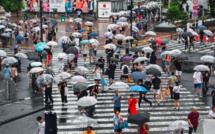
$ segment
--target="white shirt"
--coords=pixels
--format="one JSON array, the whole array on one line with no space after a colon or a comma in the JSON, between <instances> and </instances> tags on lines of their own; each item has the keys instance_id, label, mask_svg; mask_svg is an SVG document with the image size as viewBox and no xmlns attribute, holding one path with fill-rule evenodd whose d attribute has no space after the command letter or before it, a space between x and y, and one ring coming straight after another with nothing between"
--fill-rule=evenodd
<instances>
[{"instance_id":1,"label":"white shirt","mask_svg":"<svg viewBox=\"0 0 215 134\"><path fill-rule=\"evenodd\" d=\"M101 79L101 75L102 71L99 67L95 72L94 78L97 79Z\"/></svg>"},{"instance_id":2,"label":"white shirt","mask_svg":"<svg viewBox=\"0 0 215 134\"><path fill-rule=\"evenodd\" d=\"M86 44L83 48L83 54L87 54L87 47Z\"/></svg>"},{"instance_id":3,"label":"white shirt","mask_svg":"<svg viewBox=\"0 0 215 134\"><path fill-rule=\"evenodd\" d=\"M93 10L93 2L89 3L91 4L90 9L91 10Z\"/></svg>"},{"instance_id":4,"label":"white shirt","mask_svg":"<svg viewBox=\"0 0 215 134\"><path fill-rule=\"evenodd\" d=\"M180 86L174 86L173 90L174 90L175 93L180 93L180 88L181 90Z\"/></svg>"},{"instance_id":5,"label":"white shirt","mask_svg":"<svg viewBox=\"0 0 215 134\"><path fill-rule=\"evenodd\" d=\"M129 74L124 74L124 67L126 66L128 69L128 73L130 69L129 68L127 65L123 65L122 68L123 71L123 75L127 75Z\"/></svg>"},{"instance_id":6,"label":"white shirt","mask_svg":"<svg viewBox=\"0 0 215 134\"><path fill-rule=\"evenodd\" d=\"M19 31L19 35L22 36L24 36L24 32L23 31Z\"/></svg>"},{"instance_id":7,"label":"white shirt","mask_svg":"<svg viewBox=\"0 0 215 134\"><path fill-rule=\"evenodd\" d=\"M75 38L76 46L79 46L79 38Z\"/></svg>"},{"instance_id":8,"label":"white shirt","mask_svg":"<svg viewBox=\"0 0 215 134\"><path fill-rule=\"evenodd\" d=\"M40 130L39 133L40 134L45 134L45 122L41 123L39 121L38 125Z\"/></svg>"},{"instance_id":9,"label":"white shirt","mask_svg":"<svg viewBox=\"0 0 215 134\"><path fill-rule=\"evenodd\" d=\"M195 81L195 84L202 83L201 78L202 77L201 72L195 72L193 76L194 80L195 79L194 83Z\"/></svg>"},{"instance_id":10,"label":"white shirt","mask_svg":"<svg viewBox=\"0 0 215 134\"><path fill-rule=\"evenodd\" d=\"M215 119L215 112L211 111L210 110L208 117L213 119L214 117Z\"/></svg>"}]
</instances>

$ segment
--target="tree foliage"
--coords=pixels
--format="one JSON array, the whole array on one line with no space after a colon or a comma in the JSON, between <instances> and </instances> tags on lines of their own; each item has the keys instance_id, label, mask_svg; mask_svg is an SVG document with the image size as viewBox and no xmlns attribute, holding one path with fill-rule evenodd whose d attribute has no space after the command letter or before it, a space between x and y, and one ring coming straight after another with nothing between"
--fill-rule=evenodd
<instances>
[{"instance_id":1,"label":"tree foliage","mask_svg":"<svg viewBox=\"0 0 215 134\"><path fill-rule=\"evenodd\" d=\"M4 3L3 1L2 5L4 8L6 12L11 12L15 13L19 11L23 8L24 4L23 5L23 0L4 0Z\"/></svg>"},{"instance_id":2,"label":"tree foliage","mask_svg":"<svg viewBox=\"0 0 215 134\"><path fill-rule=\"evenodd\" d=\"M167 14L167 19L170 19L171 21L176 20L180 18L180 11L178 6L172 6L168 9Z\"/></svg>"},{"instance_id":3,"label":"tree foliage","mask_svg":"<svg viewBox=\"0 0 215 134\"><path fill-rule=\"evenodd\" d=\"M215 1L213 0L209 0L208 3L209 7L210 5L210 11L211 9L210 14L213 18L214 16L215 18Z\"/></svg>"}]
</instances>

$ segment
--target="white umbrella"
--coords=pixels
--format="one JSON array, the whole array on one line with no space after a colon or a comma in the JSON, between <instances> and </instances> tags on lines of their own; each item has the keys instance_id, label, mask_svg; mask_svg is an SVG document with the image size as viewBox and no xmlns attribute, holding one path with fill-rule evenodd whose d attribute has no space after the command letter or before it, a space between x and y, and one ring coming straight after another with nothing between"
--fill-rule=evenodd
<instances>
[{"instance_id":1,"label":"white umbrella","mask_svg":"<svg viewBox=\"0 0 215 134\"><path fill-rule=\"evenodd\" d=\"M113 36L112 32L106 32L105 34L104 32L104 37L106 35L111 37L112 36Z\"/></svg>"},{"instance_id":2,"label":"white umbrella","mask_svg":"<svg viewBox=\"0 0 215 134\"><path fill-rule=\"evenodd\" d=\"M203 119L203 121L202 119L198 125L198 127L196 133L197 134L214 134L215 130L214 123L215 125L215 120L213 119Z\"/></svg>"},{"instance_id":3,"label":"white umbrella","mask_svg":"<svg viewBox=\"0 0 215 134\"><path fill-rule=\"evenodd\" d=\"M74 59L75 55L71 53L72 54L67 54L67 59L68 61L72 61Z\"/></svg>"},{"instance_id":4,"label":"white umbrella","mask_svg":"<svg viewBox=\"0 0 215 134\"><path fill-rule=\"evenodd\" d=\"M160 54L162 55L167 55L165 54L169 55L173 55L173 52L171 51L165 51Z\"/></svg>"},{"instance_id":5,"label":"white umbrella","mask_svg":"<svg viewBox=\"0 0 215 134\"><path fill-rule=\"evenodd\" d=\"M80 76L76 75L78 76L73 76L70 80L71 85L72 84L76 84L78 82L83 82L87 83L87 80L82 76Z\"/></svg>"},{"instance_id":6,"label":"white umbrella","mask_svg":"<svg viewBox=\"0 0 215 134\"><path fill-rule=\"evenodd\" d=\"M31 19L30 22L34 23L37 22L35 19Z\"/></svg>"},{"instance_id":7,"label":"white umbrella","mask_svg":"<svg viewBox=\"0 0 215 134\"><path fill-rule=\"evenodd\" d=\"M118 34L114 37L117 39L124 39L125 37L125 36L121 34Z\"/></svg>"},{"instance_id":8,"label":"white umbrella","mask_svg":"<svg viewBox=\"0 0 215 134\"><path fill-rule=\"evenodd\" d=\"M190 33L194 36L199 36L199 34L198 33L193 31L193 32Z\"/></svg>"},{"instance_id":9,"label":"white umbrella","mask_svg":"<svg viewBox=\"0 0 215 134\"><path fill-rule=\"evenodd\" d=\"M136 26L132 26L132 28L133 31L138 32L139 30ZM131 26L129 27L130 29L131 27Z\"/></svg>"},{"instance_id":10,"label":"white umbrella","mask_svg":"<svg viewBox=\"0 0 215 134\"><path fill-rule=\"evenodd\" d=\"M204 30L204 33L210 36L214 36L212 32L209 30Z\"/></svg>"},{"instance_id":11,"label":"white umbrella","mask_svg":"<svg viewBox=\"0 0 215 134\"><path fill-rule=\"evenodd\" d=\"M177 120L173 122L168 126L169 131L170 130L174 130L183 129L187 129L189 126L188 122L183 120Z\"/></svg>"},{"instance_id":12,"label":"white umbrella","mask_svg":"<svg viewBox=\"0 0 215 134\"><path fill-rule=\"evenodd\" d=\"M64 53L59 53L57 57L59 58L63 58L68 54Z\"/></svg>"},{"instance_id":13,"label":"white umbrella","mask_svg":"<svg viewBox=\"0 0 215 134\"><path fill-rule=\"evenodd\" d=\"M117 25L124 26L130 25L127 23L129 22L118 22Z\"/></svg>"},{"instance_id":14,"label":"white umbrella","mask_svg":"<svg viewBox=\"0 0 215 134\"><path fill-rule=\"evenodd\" d=\"M131 36L127 36L122 40L132 40L135 39Z\"/></svg>"},{"instance_id":15,"label":"white umbrella","mask_svg":"<svg viewBox=\"0 0 215 134\"><path fill-rule=\"evenodd\" d=\"M92 45L94 45L98 46L99 44L98 40L94 39L91 39L89 40Z\"/></svg>"},{"instance_id":16,"label":"white umbrella","mask_svg":"<svg viewBox=\"0 0 215 134\"><path fill-rule=\"evenodd\" d=\"M4 25L0 25L0 29L2 29L6 27Z\"/></svg>"},{"instance_id":17,"label":"white umbrella","mask_svg":"<svg viewBox=\"0 0 215 134\"><path fill-rule=\"evenodd\" d=\"M77 101L77 105L80 106L85 107L94 105L98 102L97 101L94 97L89 96L85 96L81 98Z\"/></svg>"},{"instance_id":18,"label":"white umbrella","mask_svg":"<svg viewBox=\"0 0 215 134\"><path fill-rule=\"evenodd\" d=\"M107 44L103 47L106 49L111 49L116 50L116 45L112 44Z\"/></svg>"},{"instance_id":19,"label":"white umbrella","mask_svg":"<svg viewBox=\"0 0 215 134\"><path fill-rule=\"evenodd\" d=\"M54 81L57 83L59 83L61 81L71 77L71 74L66 72L62 72L60 73L54 77Z\"/></svg>"},{"instance_id":20,"label":"white umbrella","mask_svg":"<svg viewBox=\"0 0 215 134\"><path fill-rule=\"evenodd\" d=\"M65 36L63 36L58 40L58 44L62 44L61 43L64 39L65 42L70 41L69 37Z\"/></svg>"},{"instance_id":21,"label":"white umbrella","mask_svg":"<svg viewBox=\"0 0 215 134\"><path fill-rule=\"evenodd\" d=\"M128 19L124 17L120 17L118 20L118 22L126 22L127 20Z\"/></svg>"},{"instance_id":22,"label":"white umbrella","mask_svg":"<svg viewBox=\"0 0 215 134\"><path fill-rule=\"evenodd\" d=\"M82 21L82 19L80 18L76 18L75 21Z\"/></svg>"},{"instance_id":23,"label":"white umbrella","mask_svg":"<svg viewBox=\"0 0 215 134\"><path fill-rule=\"evenodd\" d=\"M122 82L118 81L120 82L114 82L109 88L117 90L120 89L124 89L129 88L129 85L126 83Z\"/></svg>"},{"instance_id":24,"label":"white umbrella","mask_svg":"<svg viewBox=\"0 0 215 134\"><path fill-rule=\"evenodd\" d=\"M0 57L6 57L7 55L7 53L5 51L1 50L0 51Z\"/></svg>"},{"instance_id":25,"label":"white umbrella","mask_svg":"<svg viewBox=\"0 0 215 134\"><path fill-rule=\"evenodd\" d=\"M147 66L146 69L153 68L157 69L161 72L163 72L163 70L159 65L155 64L151 64Z\"/></svg>"},{"instance_id":26,"label":"white umbrella","mask_svg":"<svg viewBox=\"0 0 215 134\"><path fill-rule=\"evenodd\" d=\"M76 38L82 37L82 34L78 32L74 32L73 34L72 32L72 36Z\"/></svg>"},{"instance_id":27,"label":"white umbrella","mask_svg":"<svg viewBox=\"0 0 215 134\"><path fill-rule=\"evenodd\" d=\"M120 27L116 24L109 24L107 27L107 29L111 30L111 29Z\"/></svg>"},{"instance_id":28,"label":"white umbrella","mask_svg":"<svg viewBox=\"0 0 215 134\"><path fill-rule=\"evenodd\" d=\"M31 29L33 30L32 31L36 32L40 31L40 27L35 27Z\"/></svg>"},{"instance_id":29,"label":"white umbrella","mask_svg":"<svg viewBox=\"0 0 215 134\"><path fill-rule=\"evenodd\" d=\"M17 24L15 23L10 24L15 27L17 27Z\"/></svg>"},{"instance_id":30,"label":"white umbrella","mask_svg":"<svg viewBox=\"0 0 215 134\"><path fill-rule=\"evenodd\" d=\"M175 49L170 51L172 52L174 56L180 55L182 53L179 49Z\"/></svg>"},{"instance_id":31,"label":"white umbrella","mask_svg":"<svg viewBox=\"0 0 215 134\"><path fill-rule=\"evenodd\" d=\"M146 60L150 60L148 58L144 57L140 57L136 58L133 62L134 63L138 63Z\"/></svg>"},{"instance_id":32,"label":"white umbrella","mask_svg":"<svg viewBox=\"0 0 215 134\"><path fill-rule=\"evenodd\" d=\"M84 23L86 24L85 25L89 26L93 26L93 23L89 21L88 21Z\"/></svg>"},{"instance_id":33,"label":"white umbrella","mask_svg":"<svg viewBox=\"0 0 215 134\"><path fill-rule=\"evenodd\" d=\"M5 13L6 18L7 17L11 17L11 13L9 12L7 13Z\"/></svg>"},{"instance_id":34,"label":"white umbrella","mask_svg":"<svg viewBox=\"0 0 215 134\"><path fill-rule=\"evenodd\" d=\"M190 33L194 32L194 30L190 28L190 29L186 31L188 32L192 32Z\"/></svg>"},{"instance_id":35,"label":"white umbrella","mask_svg":"<svg viewBox=\"0 0 215 134\"><path fill-rule=\"evenodd\" d=\"M158 35L156 33L152 31L149 31L144 34L148 35L155 36Z\"/></svg>"},{"instance_id":36,"label":"white umbrella","mask_svg":"<svg viewBox=\"0 0 215 134\"><path fill-rule=\"evenodd\" d=\"M200 60L208 62L214 62L215 61L215 57L210 55L205 55L201 57Z\"/></svg>"},{"instance_id":37,"label":"white umbrella","mask_svg":"<svg viewBox=\"0 0 215 134\"><path fill-rule=\"evenodd\" d=\"M177 27L176 32L180 33L184 31L183 29L179 28L178 29Z\"/></svg>"},{"instance_id":38,"label":"white umbrella","mask_svg":"<svg viewBox=\"0 0 215 134\"><path fill-rule=\"evenodd\" d=\"M196 66L195 66L193 70L204 71L209 71L211 70L207 67L209 66L203 65L198 65Z\"/></svg>"},{"instance_id":39,"label":"white umbrella","mask_svg":"<svg viewBox=\"0 0 215 134\"><path fill-rule=\"evenodd\" d=\"M10 33L2 33L1 36L10 37Z\"/></svg>"},{"instance_id":40,"label":"white umbrella","mask_svg":"<svg viewBox=\"0 0 215 134\"><path fill-rule=\"evenodd\" d=\"M12 29L8 28L3 31L8 32L14 31Z\"/></svg>"},{"instance_id":41,"label":"white umbrella","mask_svg":"<svg viewBox=\"0 0 215 134\"><path fill-rule=\"evenodd\" d=\"M78 73L84 75L89 74L89 72L88 68L81 66L79 66L74 70Z\"/></svg>"},{"instance_id":42,"label":"white umbrella","mask_svg":"<svg viewBox=\"0 0 215 134\"><path fill-rule=\"evenodd\" d=\"M47 45L50 46L57 46L58 44L58 43L54 41L51 41L47 42Z\"/></svg>"},{"instance_id":43,"label":"white umbrella","mask_svg":"<svg viewBox=\"0 0 215 134\"><path fill-rule=\"evenodd\" d=\"M146 47L142 48L142 52L143 51L146 53L152 53L154 50L150 47Z\"/></svg>"},{"instance_id":44,"label":"white umbrella","mask_svg":"<svg viewBox=\"0 0 215 134\"><path fill-rule=\"evenodd\" d=\"M22 24L23 24L23 20L20 20L19 23Z\"/></svg>"},{"instance_id":45,"label":"white umbrella","mask_svg":"<svg viewBox=\"0 0 215 134\"><path fill-rule=\"evenodd\" d=\"M41 67L35 67L31 69L30 72L31 73L38 73L43 71L44 69Z\"/></svg>"},{"instance_id":46,"label":"white umbrella","mask_svg":"<svg viewBox=\"0 0 215 134\"><path fill-rule=\"evenodd\" d=\"M0 16L1 19L6 19L6 17L4 16Z\"/></svg>"},{"instance_id":47,"label":"white umbrella","mask_svg":"<svg viewBox=\"0 0 215 134\"><path fill-rule=\"evenodd\" d=\"M23 58L27 59L28 57L26 54L22 53L16 53L14 56L21 58Z\"/></svg>"},{"instance_id":48,"label":"white umbrella","mask_svg":"<svg viewBox=\"0 0 215 134\"><path fill-rule=\"evenodd\" d=\"M48 28L48 25L43 25L42 27L43 29Z\"/></svg>"},{"instance_id":49,"label":"white umbrella","mask_svg":"<svg viewBox=\"0 0 215 134\"><path fill-rule=\"evenodd\" d=\"M5 64L13 64L19 61L15 58L13 57L8 57L4 59L3 59L2 63Z\"/></svg>"}]
</instances>

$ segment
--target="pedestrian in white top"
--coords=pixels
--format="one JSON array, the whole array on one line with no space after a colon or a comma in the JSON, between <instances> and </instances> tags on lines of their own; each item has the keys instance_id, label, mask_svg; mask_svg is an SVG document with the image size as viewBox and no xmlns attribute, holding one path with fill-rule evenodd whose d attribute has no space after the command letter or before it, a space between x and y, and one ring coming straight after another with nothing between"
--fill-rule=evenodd
<instances>
[{"instance_id":1,"label":"pedestrian in white top","mask_svg":"<svg viewBox=\"0 0 215 134\"><path fill-rule=\"evenodd\" d=\"M174 104L175 108L173 109L176 109L176 103L178 107L178 110L180 110L180 106L179 102L180 96L180 91L181 89L178 82L175 82L175 86L173 87L174 97Z\"/></svg>"},{"instance_id":2,"label":"pedestrian in white top","mask_svg":"<svg viewBox=\"0 0 215 134\"><path fill-rule=\"evenodd\" d=\"M95 83L98 84L99 84L99 83L103 77L103 73L98 64L97 64L95 69L93 73L94 75Z\"/></svg>"},{"instance_id":3,"label":"pedestrian in white top","mask_svg":"<svg viewBox=\"0 0 215 134\"><path fill-rule=\"evenodd\" d=\"M196 90L199 86L199 97L202 97L201 91L202 81L203 83L203 78L201 73L198 69L194 74L193 77L194 83L193 81L194 85L195 96L197 96Z\"/></svg>"},{"instance_id":4,"label":"pedestrian in white top","mask_svg":"<svg viewBox=\"0 0 215 134\"><path fill-rule=\"evenodd\" d=\"M75 38L76 46L79 46L79 38Z\"/></svg>"},{"instance_id":5,"label":"pedestrian in white top","mask_svg":"<svg viewBox=\"0 0 215 134\"><path fill-rule=\"evenodd\" d=\"M24 33L22 29L19 30L19 35L23 37L24 37Z\"/></svg>"},{"instance_id":6,"label":"pedestrian in white top","mask_svg":"<svg viewBox=\"0 0 215 134\"><path fill-rule=\"evenodd\" d=\"M37 118L39 129L38 128L38 133L36 134L45 134L45 123L42 118L43 117L39 116Z\"/></svg>"},{"instance_id":7,"label":"pedestrian in white top","mask_svg":"<svg viewBox=\"0 0 215 134\"><path fill-rule=\"evenodd\" d=\"M62 58L58 58L58 62L59 72L63 71L64 63L63 59Z\"/></svg>"},{"instance_id":8,"label":"pedestrian in white top","mask_svg":"<svg viewBox=\"0 0 215 134\"><path fill-rule=\"evenodd\" d=\"M212 109L213 110L209 112L208 118L211 119L215 119L215 106L213 106Z\"/></svg>"},{"instance_id":9,"label":"pedestrian in white top","mask_svg":"<svg viewBox=\"0 0 215 134\"><path fill-rule=\"evenodd\" d=\"M86 65L87 52L88 48L86 44L84 47L83 45L83 55L84 61L84 65Z\"/></svg>"},{"instance_id":10,"label":"pedestrian in white top","mask_svg":"<svg viewBox=\"0 0 215 134\"><path fill-rule=\"evenodd\" d=\"M123 63L122 69L120 70L122 70L121 74L122 80L123 82L125 78L127 83L128 82L129 72L130 69L129 68L126 64L127 63Z\"/></svg>"}]
</instances>

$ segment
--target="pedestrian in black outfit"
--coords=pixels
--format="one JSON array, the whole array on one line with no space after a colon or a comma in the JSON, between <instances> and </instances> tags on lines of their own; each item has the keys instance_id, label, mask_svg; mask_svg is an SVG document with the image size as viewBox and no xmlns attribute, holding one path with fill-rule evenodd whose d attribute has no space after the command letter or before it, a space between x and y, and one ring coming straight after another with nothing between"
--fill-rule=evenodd
<instances>
[{"instance_id":1,"label":"pedestrian in black outfit","mask_svg":"<svg viewBox=\"0 0 215 134\"><path fill-rule=\"evenodd\" d=\"M156 64L157 56L156 58L155 51L153 51L150 58L150 63L152 64Z\"/></svg>"},{"instance_id":2,"label":"pedestrian in black outfit","mask_svg":"<svg viewBox=\"0 0 215 134\"><path fill-rule=\"evenodd\" d=\"M112 56L113 58L113 53L114 53L113 49L106 49L105 51L107 55L107 63L110 64L110 60L109 60Z\"/></svg>"},{"instance_id":3,"label":"pedestrian in black outfit","mask_svg":"<svg viewBox=\"0 0 215 134\"><path fill-rule=\"evenodd\" d=\"M103 73L104 71L105 59L104 61L103 57L100 57L100 59L98 59L98 63L99 62L103 63L98 66L102 69Z\"/></svg>"},{"instance_id":4,"label":"pedestrian in black outfit","mask_svg":"<svg viewBox=\"0 0 215 134\"><path fill-rule=\"evenodd\" d=\"M35 83L38 76L39 75L34 73L32 74L31 75L31 80L33 92L36 94L39 90L39 89L36 84L37 83Z\"/></svg>"},{"instance_id":5,"label":"pedestrian in black outfit","mask_svg":"<svg viewBox=\"0 0 215 134\"><path fill-rule=\"evenodd\" d=\"M140 106L142 99L146 102L150 104L151 108L152 106L152 102L147 99L146 96L146 92L139 92L139 104L138 102L139 106L140 109ZM143 80L139 80L139 86L141 86L147 89L146 85L143 84Z\"/></svg>"},{"instance_id":6,"label":"pedestrian in black outfit","mask_svg":"<svg viewBox=\"0 0 215 134\"><path fill-rule=\"evenodd\" d=\"M0 72L1 70L1 62L2 64L1 56L0 58Z\"/></svg>"},{"instance_id":7,"label":"pedestrian in black outfit","mask_svg":"<svg viewBox=\"0 0 215 134\"><path fill-rule=\"evenodd\" d=\"M67 87L67 83L66 83L65 79L61 81L58 85L58 90L59 90L61 95L62 105L64 105L64 103L67 103L67 96L65 94L65 88Z\"/></svg>"},{"instance_id":8,"label":"pedestrian in black outfit","mask_svg":"<svg viewBox=\"0 0 215 134\"><path fill-rule=\"evenodd\" d=\"M45 90L45 102L47 105L48 101L48 97L50 100L52 105L54 101L53 102L52 93L52 86L50 82L48 82Z\"/></svg>"},{"instance_id":9,"label":"pedestrian in black outfit","mask_svg":"<svg viewBox=\"0 0 215 134\"><path fill-rule=\"evenodd\" d=\"M210 75L208 71L207 70L203 76L203 96L206 96L207 95L208 87L208 83L210 83Z\"/></svg>"},{"instance_id":10,"label":"pedestrian in black outfit","mask_svg":"<svg viewBox=\"0 0 215 134\"><path fill-rule=\"evenodd\" d=\"M116 64L115 66L114 61L112 61L110 65L109 63L108 72L109 83L113 83L115 74Z\"/></svg>"}]
</instances>

